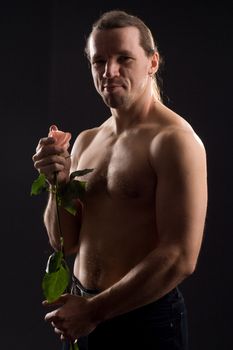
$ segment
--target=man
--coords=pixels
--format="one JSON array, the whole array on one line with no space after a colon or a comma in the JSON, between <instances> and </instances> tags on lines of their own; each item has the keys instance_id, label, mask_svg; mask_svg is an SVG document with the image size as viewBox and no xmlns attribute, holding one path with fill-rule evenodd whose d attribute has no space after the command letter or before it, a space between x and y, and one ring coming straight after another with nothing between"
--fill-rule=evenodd
<instances>
[{"instance_id":1,"label":"man","mask_svg":"<svg viewBox=\"0 0 233 350\"><path fill-rule=\"evenodd\" d=\"M63 228L66 254L76 254L74 266L73 295L65 294L54 305L58 307L45 316L62 339L80 339L80 349L187 349L187 328L186 313L183 298L177 287L195 269L202 240L207 204L206 161L204 146L189 124L181 117L163 105L161 101L156 77L159 67L159 54L150 31L141 20L122 11L111 11L104 14L94 25L87 42L86 52L90 61L95 88L110 109L111 115L101 126L82 132L76 139L71 154L56 145L53 138L41 138L33 159L36 169L46 175L51 183L54 171L58 171L58 180L61 186L68 181L70 171L93 167L93 172L83 177L87 182L86 194L82 203L78 201L78 214L75 218L61 210L61 223ZM56 219L54 198L51 193L45 215L45 223L51 244L56 249L60 246Z\"/></svg>"}]
</instances>

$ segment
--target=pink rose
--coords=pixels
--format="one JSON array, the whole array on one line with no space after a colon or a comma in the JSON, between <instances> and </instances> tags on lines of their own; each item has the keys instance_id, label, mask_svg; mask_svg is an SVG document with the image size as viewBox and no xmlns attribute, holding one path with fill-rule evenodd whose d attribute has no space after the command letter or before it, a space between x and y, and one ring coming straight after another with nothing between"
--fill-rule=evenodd
<instances>
[{"instance_id":1,"label":"pink rose","mask_svg":"<svg viewBox=\"0 0 233 350\"><path fill-rule=\"evenodd\" d=\"M50 126L48 137L52 137L55 139L55 143L56 145L61 147L65 149L63 150L67 150L70 144L69 143L69 142L71 138L71 133L67 132L64 132L60 130L59 131L56 125L54 125Z\"/></svg>"}]
</instances>

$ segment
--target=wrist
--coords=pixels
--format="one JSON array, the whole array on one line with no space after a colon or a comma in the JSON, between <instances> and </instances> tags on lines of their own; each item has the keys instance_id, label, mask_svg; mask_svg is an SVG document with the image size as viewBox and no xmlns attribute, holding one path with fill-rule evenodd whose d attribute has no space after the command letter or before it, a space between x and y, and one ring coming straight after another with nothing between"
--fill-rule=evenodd
<instances>
[{"instance_id":1,"label":"wrist","mask_svg":"<svg viewBox=\"0 0 233 350\"><path fill-rule=\"evenodd\" d=\"M103 299L101 294L99 294L87 300L90 302L91 316L92 322L97 325L108 319L107 314L103 304Z\"/></svg>"}]
</instances>

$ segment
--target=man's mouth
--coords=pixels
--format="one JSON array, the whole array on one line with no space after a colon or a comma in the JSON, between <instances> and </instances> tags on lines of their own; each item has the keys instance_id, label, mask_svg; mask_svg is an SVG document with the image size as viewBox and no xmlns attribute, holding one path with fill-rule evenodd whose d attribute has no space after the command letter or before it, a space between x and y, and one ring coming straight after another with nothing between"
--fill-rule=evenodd
<instances>
[{"instance_id":1,"label":"man's mouth","mask_svg":"<svg viewBox=\"0 0 233 350\"><path fill-rule=\"evenodd\" d=\"M103 86L104 90L110 92L122 87L122 85L120 84L106 84L104 85Z\"/></svg>"}]
</instances>

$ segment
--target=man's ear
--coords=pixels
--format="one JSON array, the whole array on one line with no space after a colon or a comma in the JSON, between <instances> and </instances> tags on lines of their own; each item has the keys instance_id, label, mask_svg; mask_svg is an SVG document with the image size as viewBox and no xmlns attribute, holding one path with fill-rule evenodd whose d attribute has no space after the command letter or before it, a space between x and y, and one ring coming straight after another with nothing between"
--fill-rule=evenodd
<instances>
[{"instance_id":1,"label":"man's ear","mask_svg":"<svg viewBox=\"0 0 233 350\"><path fill-rule=\"evenodd\" d=\"M151 58L150 64L149 75L152 76L158 71L159 67L159 53L157 52L155 52Z\"/></svg>"}]
</instances>

